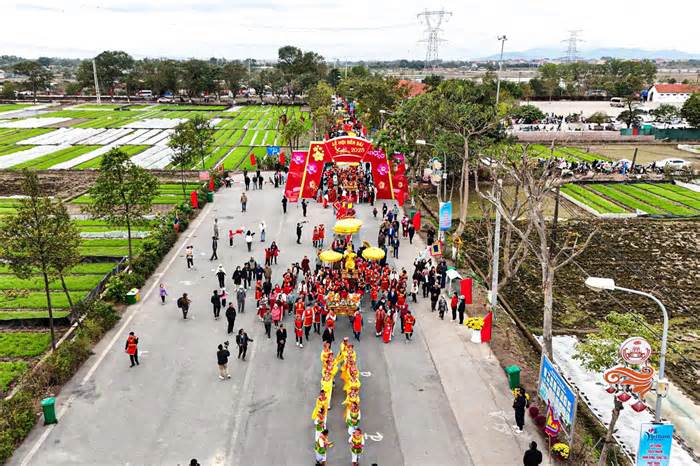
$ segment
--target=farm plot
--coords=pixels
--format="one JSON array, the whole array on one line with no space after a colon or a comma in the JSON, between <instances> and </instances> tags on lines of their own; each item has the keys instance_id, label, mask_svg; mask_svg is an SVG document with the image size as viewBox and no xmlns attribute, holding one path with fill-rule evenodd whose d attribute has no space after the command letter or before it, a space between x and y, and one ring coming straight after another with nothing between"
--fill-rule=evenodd
<instances>
[{"instance_id":1,"label":"farm plot","mask_svg":"<svg viewBox=\"0 0 700 466\"><path fill-rule=\"evenodd\" d=\"M65 163L82 155L94 151L98 146L72 146L61 150L49 153L49 154L12 166L15 169L47 169L57 164Z\"/></svg>"},{"instance_id":2,"label":"farm plot","mask_svg":"<svg viewBox=\"0 0 700 466\"><path fill-rule=\"evenodd\" d=\"M28 108L32 106L31 104L0 104L0 113L11 112Z\"/></svg>"},{"instance_id":3,"label":"farm plot","mask_svg":"<svg viewBox=\"0 0 700 466\"><path fill-rule=\"evenodd\" d=\"M15 144L21 141L31 138L49 133L56 130L39 128L35 129L11 129L0 129L0 145L8 145Z\"/></svg>"},{"instance_id":4,"label":"farm plot","mask_svg":"<svg viewBox=\"0 0 700 466\"><path fill-rule=\"evenodd\" d=\"M0 121L0 128L34 128L49 127L69 120L72 118L64 117L37 117L35 118L31 118L11 120L6 120Z\"/></svg>"},{"instance_id":5,"label":"farm plot","mask_svg":"<svg viewBox=\"0 0 700 466\"><path fill-rule=\"evenodd\" d=\"M630 184L622 183L598 183L594 184L567 184L562 187L561 191L572 198L585 204L600 214L617 213L638 213L654 215L695 216L700 214L700 194L673 184L665 183L658 184L646 183L634 183Z\"/></svg>"},{"instance_id":6,"label":"farm plot","mask_svg":"<svg viewBox=\"0 0 700 466\"><path fill-rule=\"evenodd\" d=\"M73 168L82 170L83 169L98 169L100 165L103 155L110 151L115 146L109 145L111 146L104 146L93 151L85 154L70 161L62 164L51 167L53 169L64 169ZM148 148L148 146L142 145L136 146L129 145L125 146L121 146L120 149L132 157Z\"/></svg>"}]
</instances>

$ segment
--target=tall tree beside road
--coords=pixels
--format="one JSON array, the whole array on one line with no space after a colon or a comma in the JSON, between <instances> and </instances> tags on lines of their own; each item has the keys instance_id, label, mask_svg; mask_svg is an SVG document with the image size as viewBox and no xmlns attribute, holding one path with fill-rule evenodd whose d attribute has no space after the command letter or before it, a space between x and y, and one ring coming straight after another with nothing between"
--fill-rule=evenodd
<instances>
[{"instance_id":1,"label":"tall tree beside road","mask_svg":"<svg viewBox=\"0 0 700 466\"><path fill-rule=\"evenodd\" d=\"M94 184L89 191L93 203L84 208L95 217L105 219L110 223L118 225L126 225L128 237L129 261L133 256L131 227L142 222L145 216L150 214L151 204L158 191L158 179L147 171L131 162L130 156L118 148L114 148L104 155L101 161L99 174Z\"/></svg>"},{"instance_id":2,"label":"tall tree beside road","mask_svg":"<svg viewBox=\"0 0 700 466\"><path fill-rule=\"evenodd\" d=\"M48 87L53 76L51 72L37 61L24 61L14 65L13 69L15 73L26 77L33 94L35 101L38 89Z\"/></svg>"},{"instance_id":3,"label":"tall tree beside road","mask_svg":"<svg viewBox=\"0 0 700 466\"><path fill-rule=\"evenodd\" d=\"M134 68L139 78L144 89L148 89L152 91L154 95L163 95L167 92L177 93L178 87L178 62L168 59L145 59L137 62Z\"/></svg>"},{"instance_id":4,"label":"tall tree beside road","mask_svg":"<svg viewBox=\"0 0 700 466\"><path fill-rule=\"evenodd\" d=\"M641 124L642 120L642 113L643 113L641 109L635 108L636 104L636 99L630 96L625 99L626 110L624 110L617 116L617 120L626 124L627 128L633 127L637 127Z\"/></svg>"},{"instance_id":5,"label":"tall tree beside road","mask_svg":"<svg viewBox=\"0 0 700 466\"><path fill-rule=\"evenodd\" d=\"M194 59L190 59L180 63L179 70L180 83L183 89L185 89L189 97L197 97L203 93L218 93L217 74L217 66L202 60Z\"/></svg>"},{"instance_id":6,"label":"tall tree beside road","mask_svg":"<svg viewBox=\"0 0 700 466\"><path fill-rule=\"evenodd\" d=\"M331 112L333 89L324 81L320 81L308 92L307 103L312 111L310 116L313 123L313 138L319 138L319 134L326 131L333 121L333 116Z\"/></svg>"},{"instance_id":7,"label":"tall tree beside road","mask_svg":"<svg viewBox=\"0 0 700 466\"><path fill-rule=\"evenodd\" d=\"M53 312L49 283L58 273L61 277L65 293L67 293L62 277L64 267L76 263L77 251L80 240L78 231L71 222L69 214L61 201L45 196L41 189L37 174L26 170L23 174L22 190L27 197L20 200L15 214L5 217L0 227L0 257L7 262L12 271L20 278L27 278L36 273L40 273L43 279L48 311L52 348L55 349L55 338Z\"/></svg>"},{"instance_id":8,"label":"tall tree beside road","mask_svg":"<svg viewBox=\"0 0 700 466\"><path fill-rule=\"evenodd\" d=\"M571 179L564 180L561 171L557 167L553 158L542 164L537 156L530 153L527 147L514 147L504 158L491 162L499 164L508 180L521 188L527 200L525 215L529 225L527 229L516 222L503 205L491 196L487 196L494 206L501 211L502 217L527 245L540 264L543 296L543 352L553 361L552 334L553 308L553 292L556 272L573 261L586 249L597 232L597 227L582 241L577 234L553 240L553 226L547 217L545 203L557 190L562 185Z\"/></svg>"},{"instance_id":9,"label":"tall tree beside road","mask_svg":"<svg viewBox=\"0 0 700 466\"><path fill-rule=\"evenodd\" d=\"M289 145L290 149L290 157L292 151L296 148L298 148L300 139L307 131L303 121L300 119L294 118L287 121L287 123L281 128L280 133L285 144Z\"/></svg>"},{"instance_id":10,"label":"tall tree beside road","mask_svg":"<svg viewBox=\"0 0 700 466\"><path fill-rule=\"evenodd\" d=\"M205 159L208 155L212 144L214 130L210 126L209 121L204 117L200 115L194 115L196 116L179 124L175 127L174 131L167 145L173 150L172 164L176 167L180 169L183 198L186 198L186 186L185 171L193 168L196 160L201 160L202 165L201 169L206 171Z\"/></svg>"},{"instance_id":11,"label":"tall tree beside road","mask_svg":"<svg viewBox=\"0 0 700 466\"><path fill-rule=\"evenodd\" d=\"M686 100L681 110L681 115L687 122L690 126L696 128L700 128L700 93L694 93Z\"/></svg>"},{"instance_id":12,"label":"tall tree beside road","mask_svg":"<svg viewBox=\"0 0 700 466\"><path fill-rule=\"evenodd\" d=\"M619 350L622 343L628 338L635 336L641 336L649 342L653 349L651 363L658 363L658 358L660 343L656 332L647 324L644 315L633 313L620 313L613 311L602 320L597 323L597 332L590 333L585 340L577 344L574 358L580 360L584 368L596 373L600 373L622 363ZM612 395L614 405L611 418L604 441L598 463L599 466L606 466L610 448L615 442L613 436L616 424L623 406L616 396Z\"/></svg>"},{"instance_id":13,"label":"tall tree beside road","mask_svg":"<svg viewBox=\"0 0 700 466\"><path fill-rule=\"evenodd\" d=\"M110 94L113 93L115 84L124 82L128 73L134 67L134 60L130 55L122 51L104 51L94 58L100 89ZM92 60L87 59L81 62L76 73L76 79L81 83L82 87L90 87L94 89L94 78Z\"/></svg>"}]
</instances>

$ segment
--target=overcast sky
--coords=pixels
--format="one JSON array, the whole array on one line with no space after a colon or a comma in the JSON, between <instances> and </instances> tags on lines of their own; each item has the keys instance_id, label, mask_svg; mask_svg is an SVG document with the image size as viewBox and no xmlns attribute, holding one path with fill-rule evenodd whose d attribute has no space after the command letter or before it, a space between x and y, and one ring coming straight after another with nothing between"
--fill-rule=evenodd
<instances>
[{"instance_id":1,"label":"overcast sky","mask_svg":"<svg viewBox=\"0 0 700 466\"><path fill-rule=\"evenodd\" d=\"M683 0L669 4L647 1L633 3L613 0L590 0L573 2L565 0L501 0L497 1L449 0L440 3L411 0L354 0L346 1L308 0L108 0L96 2L85 0L0 0L0 54L34 56L91 57L104 50L124 50L136 57L176 57L275 58L278 46L289 44L319 52L328 59L424 59L426 45L420 42L424 29L415 16L426 8L451 11L454 15L445 23L440 58L469 59L498 53L497 35L507 34L506 50L519 51L537 47L564 48L563 40L571 29L581 29L585 42L579 45L580 49L603 47L631 47L647 49L674 49L700 54L700 35L697 22L700 12L700 0Z\"/></svg>"}]
</instances>

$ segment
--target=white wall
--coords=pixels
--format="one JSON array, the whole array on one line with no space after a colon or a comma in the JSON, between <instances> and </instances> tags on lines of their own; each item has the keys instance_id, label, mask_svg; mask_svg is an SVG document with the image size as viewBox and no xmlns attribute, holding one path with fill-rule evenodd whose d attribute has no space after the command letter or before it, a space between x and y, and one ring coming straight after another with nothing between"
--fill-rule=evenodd
<instances>
[{"instance_id":1,"label":"white wall","mask_svg":"<svg viewBox=\"0 0 700 466\"><path fill-rule=\"evenodd\" d=\"M691 93L657 93L655 89L652 89L649 94L649 101L661 103L682 103L690 97Z\"/></svg>"}]
</instances>

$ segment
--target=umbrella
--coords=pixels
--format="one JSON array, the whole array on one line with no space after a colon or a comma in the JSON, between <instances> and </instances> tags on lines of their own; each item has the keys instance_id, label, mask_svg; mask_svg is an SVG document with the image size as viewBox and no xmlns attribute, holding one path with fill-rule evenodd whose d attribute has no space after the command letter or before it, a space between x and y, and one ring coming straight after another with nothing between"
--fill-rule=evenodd
<instances>
[{"instance_id":1,"label":"umbrella","mask_svg":"<svg viewBox=\"0 0 700 466\"><path fill-rule=\"evenodd\" d=\"M330 263L334 263L340 261L343 257L343 255L335 251L331 250L326 250L322 252L321 252L319 256L322 261L325 262Z\"/></svg>"},{"instance_id":2,"label":"umbrella","mask_svg":"<svg viewBox=\"0 0 700 466\"><path fill-rule=\"evenodd\" d=\"M353 218L347 218L338 221L333 227L333 231L337 234L353 234L359 231L363 224L361 220Z\"/></svg>"},{"instance_id":3,"label":"umbrella","mask_svg":"<svg viewBox=\"0 0 700 466\"><path fill-rule=\"evenodd\" d=\"M385 251L377 247L370 247L362 250L362 257L368 260L382 260L385 256Z\"/></svg>"}]
</instances>

